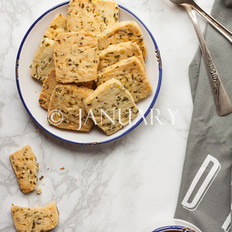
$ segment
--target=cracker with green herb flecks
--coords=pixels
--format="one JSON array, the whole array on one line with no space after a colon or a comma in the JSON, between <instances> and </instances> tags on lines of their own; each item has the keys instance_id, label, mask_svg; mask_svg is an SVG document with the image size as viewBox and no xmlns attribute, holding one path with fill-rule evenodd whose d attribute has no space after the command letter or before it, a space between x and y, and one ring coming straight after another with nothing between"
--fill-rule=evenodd
<instances>
[{"instance_id":1,"label":"cracker with green herb flecks","mask_svg":"<svg viewBox=\"0 0 232 232\"><path fill-rule=\"evenodd\" d=\"M95 120L98 127L99 127L108 135L115 133L129 123L134 118L135 118L138 113L138 109L129 91L127 91L121 83L121 82L115 79L111 79L97 87L97 89L84 100L84 105L87 112L91 115L91 111L94 116L94 120Z\"/></svg>"},{"instance_id":2,"label":"cracker with green herb flecks","mask_svg":"<svg viewBox=\"0 0 232 232\"><path fill-rule=\"evenodd\" d=\"M119 11L118 5L114 1L100 0L71 0L69 4L67 18L67 30L71 32L76 31L76 32L80 31L84 31L91 32L97 35L104 31L108 28L110 28L115 25L118 21L118 17Z\"/></svg>"},{"instance_id":3,"label":"cracker with green herb flecks","mask_svg":"<svg viewBox=\"0 0 232 232\"><path fill-rule=\"evenodd\" d=\"M132 42L128 41L130 42L125 42L114 45L110 45L104 50L100 52L99 57L99 63L98 70L101 70L106 67L114 64L120 61L121 60L126 59L130 57L135 56L139 59L141 63L145 66L142 53L139 47L136 42Z\"/></svg>"},{"instance_id":4,"label":"cracker with green herb flecks","mask_svg":"<svg viewBox=\"0 0 232 232\"><path fill-rule=\"evenodd\" d=\"M34 56L33 61L30 67L31 71L31 76L36 79L43 82L46 78L47 76L54 67L53 58L53 49L54 41L51 39L47 38L43 38L43 39L37 48Z\"/></svg>"},{"instance_id":5,"label":"cracker with green herb flecks","mask_svg":"<svg viewBox=\"0 0 232 232\"><path fill-rule=\"evenodd\" d=\"M10 159L12 167L16 175L20 188L22 192L27 193L32 191L36 189L37 178L38 164L36 161L36 157L31 148L29 145L28 145L10 155Z\"/></svg>"},{"instance_id":6,"label":"cracker with green herb flecks","mask_svg":"<svg viewBox=\"0 0 232 232\"><path fill-rule=\"evenodd\" d=\"M97 79L97 70L99 61L98 48L98 42L96 38L93 34L85 32L80 32L76 33L64 33L57 36L55 40L54 49L54 61L56 74L56 78L57 82L66 83L76 83L94 81Z\"/></svg>"},{"instance_id":7,"label":"cracker with green herb flecks","mask_svg":"<svg viewBox=\"0 0 232 232\"><path fill-rule=\"evenodd\" d=\"M36 79L43 82L49 74L52 69L54 68L53 57L53 50L54 40L57 35L66 31L66 18L64 15L60 14L56 15L48 27L42 39L35 52L34 58L32 63L30 67L31 71L31 76Z\"/></svg>"},{"instance_id":8,"label":"cracker with green herb flecks","mask_svg":"<svg viewBox=\"0 0 232 232\"><path fill-rule=\"evenodd\" d=\"M49 231L56 227L58 225L59 219L59 215L55 202L53 202L44 207L26 208L27 207L13 206L11 208L11 212L16 230L19 232L42 232Z\"/></svg>"},{"instance_id":9,"label":"cracker with green herb flecks","mask_svg":"<svg viewBox=\"0 0 232 232\"><path fill-rule=\"evenodd\" d=\"M56 37L58 35L67 31L67 23L66 16L62 15L64 14L59 14L57 15L56 15L50 24L45 32L44 37L45 38L49 38L54 40Z\"/></svg>"},{"instance_id":10,"label":"cracker with green herb flecks","mask_svg":"<svg viewBox=\"0 0 232 232\"><path fill-rule=\"evenodd\" d=\"M110 45L116 44L124 42L131 41L136 42L140 48L142 52L144 60L145 60L147 55L147 51L146 48L141 29L135 21L122 21L117 24L111 28L106 30L101 34L100 34L98 38L99 46L99 50L103 50L107 48Z\"/></svg>"},{"instance_id":11,"label":"cracker with green herb flecks","mask_svg":"<svg viewBox=\"0 0 232 232\"><path fill-rule=\"evenodd\" d=\"M40 92L39 102L42 107L47 110L48 110L50 99L53 92L53 91L57 85L56 78L55 71L53 68L50 73L44 81L42 87L41 94ZM95 84L96 83L92 81L90 82L85 82L76 84L81 87L81 86L86 87L90 89L93 89Z\"/></svg>"},{"instance_id":12,"label":"cracker with green herb flecks","mask_svg":"<svg viewBox=\"0 0 232 232\"><path fill-rule=\"evenodd\" d=\"M85 87L79 87L73 84L69 84L63 85L61 84L56 86L56 87L52 94L49 105L48 114L48 122L52 125L59 128L64 129L89 132L94 122L90 119L86 119L87 115L82 101L94 91L90 89Z\"/></svg>"},{"instance_id":13,"label":"cracker with green herb flecks","mask_svg":"<svg viewBox=\"0 0 232 232\"><path fill-rule=\"evenodd\" d=\"M114 78L120 81L131 94L134 99L135 102L148 96L152 91L152 89L144 67L141 63L139 59L137 57L133 56L133 57L126 59L122 60L115 64L107 67L100 72L98 76L97 85L99 85L105 82L110 79Z\"/></svg>"},{"instance_id":14,"label":"cracker with green herb flecks","mask_svg":"<svg viewBox=\"0 0 232 232\"><path fill-rule=\"evenodd\" d=\"M39 99L39 103L43 108L47 110L49 105L50 100L52 93L56 86L57 85L55 71L53 68L47 77L44 81L42 87L42 88Z\"/></svg>"}]
</instances>

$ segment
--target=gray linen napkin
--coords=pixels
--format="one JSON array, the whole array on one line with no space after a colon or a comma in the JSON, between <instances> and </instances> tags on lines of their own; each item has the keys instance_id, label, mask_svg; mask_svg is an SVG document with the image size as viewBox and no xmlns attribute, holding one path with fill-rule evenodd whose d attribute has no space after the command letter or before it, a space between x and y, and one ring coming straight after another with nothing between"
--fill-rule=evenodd
<instances>
[{"instance_id":1,"label":"gray linen napkin","mask_svg":"<svg viewBox=\"0 0 232 232\"><path fill-rule=\"evenodd\" d=\"M206 70L202 59L200 50L198 50L189 68L190 82L194 106L187 146L180 190L175 216L175 218L182 219L192 223L204 232L227 232L231 231L231 182L232 175L231 171L232 157L232 114L220 118L217 114ZM232 45L225 38L209 25L207 25L205 33L206 41L209 49L229 97L232 99ZM232 0L215 0L211 15L231 31L232 31L232 8L228 7L232 5Z\"/></svg>"}]
</instances>

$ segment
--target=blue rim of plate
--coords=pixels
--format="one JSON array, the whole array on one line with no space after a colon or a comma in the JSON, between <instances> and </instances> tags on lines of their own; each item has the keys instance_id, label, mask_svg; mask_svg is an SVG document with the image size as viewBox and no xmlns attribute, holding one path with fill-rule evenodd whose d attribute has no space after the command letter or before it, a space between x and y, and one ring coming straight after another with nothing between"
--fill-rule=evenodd
<instances>
[{"instance_id":1,"label":"blue rim of plate","mask_svg":"<svg viewBox=\"0 0 232 232\"><path fill-rule=\"evenodd\" d=\"M34 22L30 27L24 36L19 48L16 59L16 62L15 71L17 88L22 102L25 108L32 119L45 131L49 134L57 138L67 142L82 145L93 145L107 143L115 140L127 134L137 127L143 120L143 117L135 124L126 131L120 135L114 138L106 140L99 142L92 142L84 143L72 141L68 140L50 132L50 131L44 128L36 119L31 113L26 104L23 98L20 87L19 80L18 70L21 51L23 47L24 43L27 38L27 37L36 24L46 15L52 11L60 7L69 3L69 1L66 1L51 8L45 12L36 20ZM126 11L138 20L148 32L154 44L156 50L156 54L158 61L159 68L159 72L158 83L154 98L153 99L149 107L145 113L144 112L144 116L145 118L153 107L156 101L161 87L162 77L162 62L159 49L155 39L150 31L145 25L136 15L126 8L120 5L118 7Z\"/></svg>"},{"instance_id":2,"label":"blue rim of plate","mask_svg":"<svg viewBox=\"0 0 232 232\"><path fill-rule=\"evenodd\" d=\"M158 228L151 232L168 232L170 230L180 230L187 227L184 226L172 225L170 226L166 226ZM185 231L187 232L190 230Z\"/></svg>"}]
</instances>

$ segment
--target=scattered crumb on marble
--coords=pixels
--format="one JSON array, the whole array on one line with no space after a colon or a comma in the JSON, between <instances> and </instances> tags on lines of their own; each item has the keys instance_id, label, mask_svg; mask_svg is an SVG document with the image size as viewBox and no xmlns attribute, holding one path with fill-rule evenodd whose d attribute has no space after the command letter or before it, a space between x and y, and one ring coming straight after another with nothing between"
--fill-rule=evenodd
<instances>
[{"instance_id":1,"label":"scattered crumb on marble","mask_svg":"<svg viewBox=\"0 0 232 232\"><path fill-rule=\"evenodd\" d=\"M42 176L38 179L41 181L44 177L45 176Z\"/></svg>"},{"instance_id":2,"label":"scattered crumb on marble","mask_svg":"<svg viewBox=\"0 0 232 232\"><path fill-rule=\"evenodd\" d=\"M66 168L62 167L61 166L60 170L64 170Z\"/></svg>"},{"instance_id":3,"label":"scattered crumb on marble","mask_svg":"<svg viewBox=\"0 0 232 232\"><path fill-rule=\"evenodd\" d=\"M38 133L40 131L37 129L35 129L35 133Z\"/></svg>"},{"instance_id":4,"label":"scattered crumb on marble","mask_svg":"<svg viewBox=\"0 0 232 232\"><path fill-rule=\"evenodd\" d=\"M42 189L40 188L37 189L37 193L39 196L42 192Z\"/></svg>"},{"instance_id":5,"label":"scattered crumb on marble","mask_svg":"<svg viewBox=\"0 0 232 232\"><path fill-rule=\"evenodd\" d=\"M45 183L42 183L42 185L45 185Z\"/></svg>"}]
</instances>

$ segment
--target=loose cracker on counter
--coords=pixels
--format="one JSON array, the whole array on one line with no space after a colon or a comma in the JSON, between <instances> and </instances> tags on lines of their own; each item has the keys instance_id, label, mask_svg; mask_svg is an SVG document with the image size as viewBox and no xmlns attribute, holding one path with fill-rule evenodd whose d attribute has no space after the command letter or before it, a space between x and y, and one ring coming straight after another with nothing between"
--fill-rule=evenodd
<instances>
[{"instance_id":1,"label":"loose cracker on counter","mask_svg":"<svg viewBox=\"0 0 232 232\"><path fill-rule=\"evenodd\" d=\"M32 191L36 189L37 179L38 163L36 162L36 158L34 153L29 145L28 145L10 155L10 159L12 167L16 175L20 188L22 192L27 193Z\"/></svg>"},{"instance_id":2,"label":"loose cracker on counter","mask_svg":"<svg viewBox=\"0 0 232 232\"><path fill-rule=\"evenodd\" d=\"M59 215L55 202L53 202L44 207L26 208L27 207L13 206L11 208L11 212L16 230L19 232L42 232L49 231L53 229L58 225L59 219Z\"/></svg>"}]
</instances>

